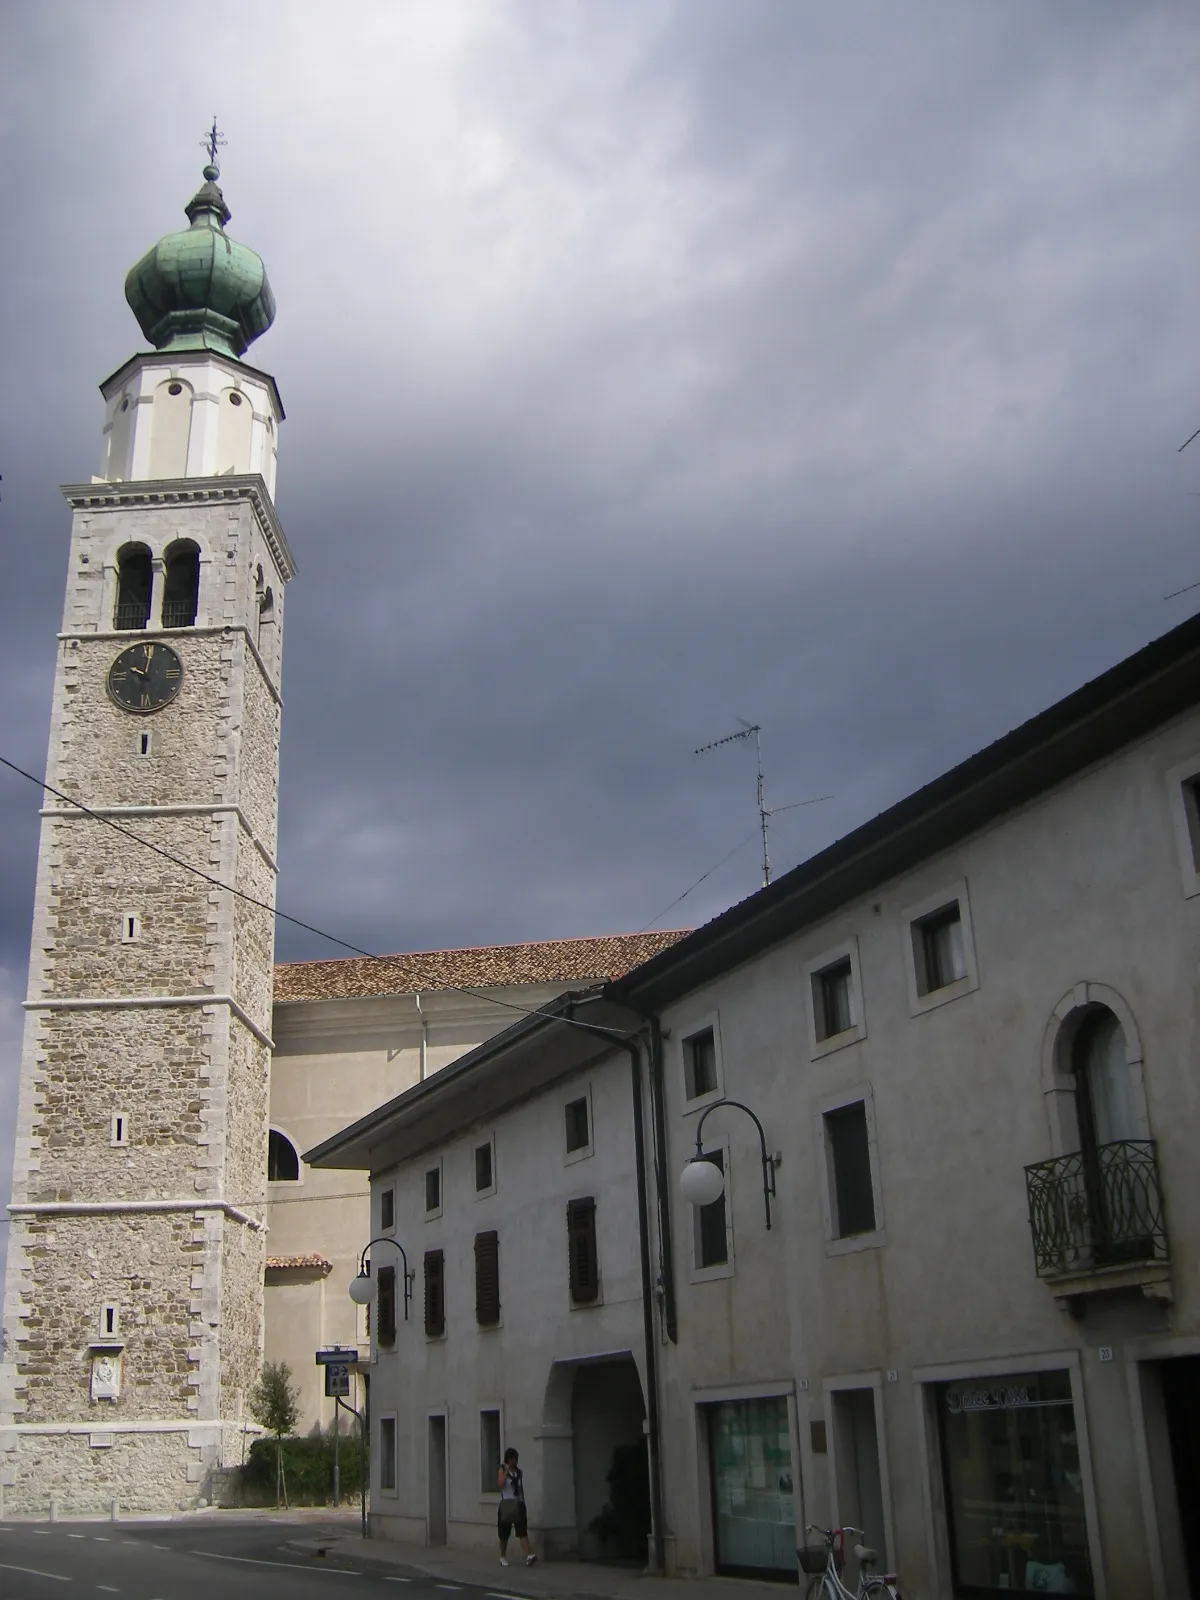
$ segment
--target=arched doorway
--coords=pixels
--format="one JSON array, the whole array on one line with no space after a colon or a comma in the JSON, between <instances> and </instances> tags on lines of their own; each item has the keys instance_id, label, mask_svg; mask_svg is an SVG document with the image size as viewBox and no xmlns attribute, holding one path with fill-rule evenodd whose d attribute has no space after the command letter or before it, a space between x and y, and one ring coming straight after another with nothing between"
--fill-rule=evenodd
<instances>
[{"instance_id":1,"label":"arched doorway","mask_svg":"<svg viewBox=\"0 0 1200 1600\"><path fill-rule=\"evenodd\" d=\"M544 1504L543 1531L547 1555L576 1556L586 1560L636 1561L645 1565L650 1521L649 1475L644 1426L645 1406L640 1374L630 1351L553 1362L547 1383L542 1427Z\"/></svg>"}]
</instances>

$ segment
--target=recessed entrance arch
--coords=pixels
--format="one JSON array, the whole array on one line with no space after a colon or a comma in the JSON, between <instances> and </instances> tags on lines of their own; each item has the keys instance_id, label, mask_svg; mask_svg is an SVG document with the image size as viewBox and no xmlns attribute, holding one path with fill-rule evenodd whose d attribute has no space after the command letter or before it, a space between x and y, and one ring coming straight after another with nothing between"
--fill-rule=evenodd
<instances>
[{"instance_id":1,"label":"recessed entrance arch","mask_svg":"<svg viewBox=\"0 0 1200 1600\"><path fill-rule=\"evenodd\" d=\"M545 1393L542 1431L543 1534L547 1556L576 1556L590 1560L646 1559L646 1537L649 1532L649 1476L646 1453L644 1393L638 1366L630 1350L557 1360L551 1366Z\"/></svg>"}]
</instances>

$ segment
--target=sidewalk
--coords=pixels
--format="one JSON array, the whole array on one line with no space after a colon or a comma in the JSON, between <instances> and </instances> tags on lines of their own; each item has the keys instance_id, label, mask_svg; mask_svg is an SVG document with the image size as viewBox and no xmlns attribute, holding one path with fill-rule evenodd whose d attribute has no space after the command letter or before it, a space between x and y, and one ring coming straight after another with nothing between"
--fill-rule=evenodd
<instances>
[{"instance_id":1,"label":"sidewalk","mask_svg":"<svg viewBox=\"0 0 1200 1600\"><path fill-rule=\"evenodd\" d=\"M581 1561L540 1561L528 1568L515 1540L510 1547L510 1567L501 1568L497 1554L363 1538L357 1530L327 1537L302 1537L288 1541L288 1550L309 1557L315 1566L350 1561L430 1576L437 1580L479 1586L497 1594L539 1600L783 1600L790 1591L787 1585L726 1578L658 1578L635 1569Z\"/></svg>"}]
</instances>

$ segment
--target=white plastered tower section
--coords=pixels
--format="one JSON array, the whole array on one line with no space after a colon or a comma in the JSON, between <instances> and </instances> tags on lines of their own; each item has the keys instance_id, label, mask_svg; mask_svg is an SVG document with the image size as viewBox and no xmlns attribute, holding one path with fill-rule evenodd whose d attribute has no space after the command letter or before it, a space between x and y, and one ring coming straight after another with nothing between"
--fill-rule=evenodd
<instances>
[{"instance_id":1,"label":"white plastered tower section","mask_svg":"<svg viewBox=\"0 0 1200 1600\"><path fill-rule=\"evenodd\" d=\"M273 379L239 360L247 344L270 323L275 306L259 259L223 233L229 214L211 168L187 211L191 228L163 239L130 273L125 293L156 351L135 356L101 386L107 411L99 475L63 491L73 511L66 596L58 644L47 770L43 802L18 1116L0 1371L0 1483L5 1511L43 1514L54 1500L63 1515L187 1506L212 1496L215 1472L240 1459L247 1398L261 1363L283 610L293 561L273 504L276 444L283 413ZM121 654L151 683L145 647L174 652L179 666L157 708L123 705L110 676Z\"/></svg>"}]
</instances>

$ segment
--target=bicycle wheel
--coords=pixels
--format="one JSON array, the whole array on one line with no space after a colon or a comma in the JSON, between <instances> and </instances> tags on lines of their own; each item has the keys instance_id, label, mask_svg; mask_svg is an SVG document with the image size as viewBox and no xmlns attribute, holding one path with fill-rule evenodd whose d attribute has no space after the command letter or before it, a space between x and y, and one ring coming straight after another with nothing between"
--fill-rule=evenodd
<instances>
[{"instance_id":1,"label":"bicycle wheel","mask_svg":"<svg viewBox=\"0 0 1200 1600\"><path fill-rule=\"evenodd\" d=\"M881 1578L874 1578L867 1583L862 1591L862 1600L891 1600L899 1592Z\"/></svg>"}]
</instances>

